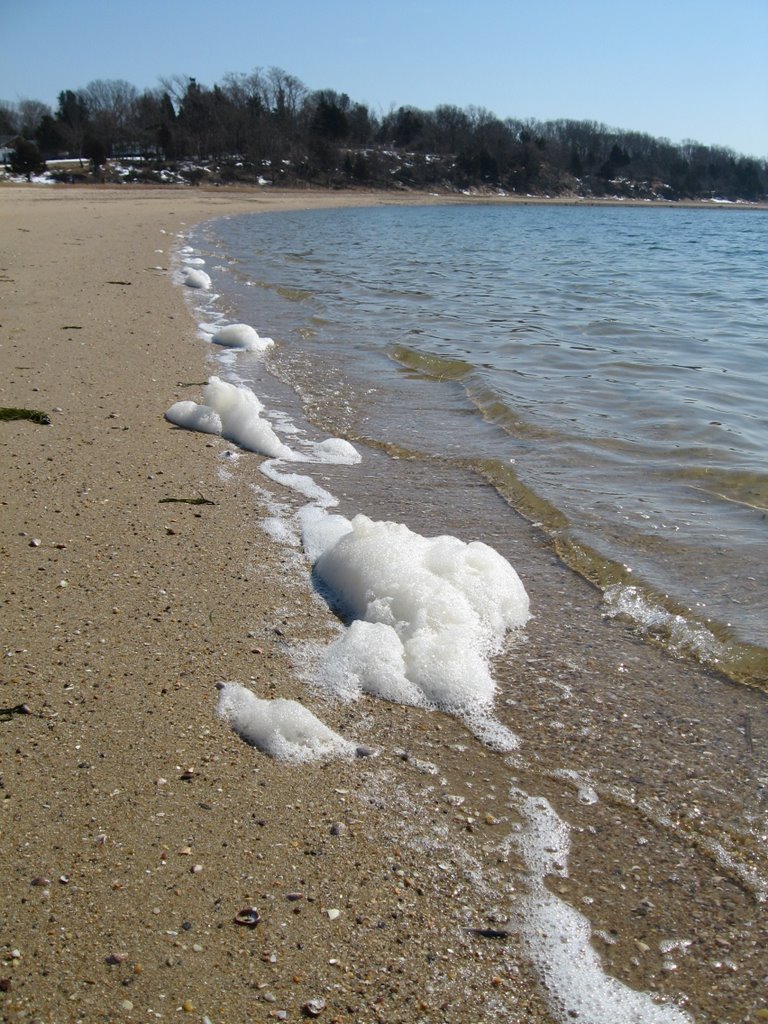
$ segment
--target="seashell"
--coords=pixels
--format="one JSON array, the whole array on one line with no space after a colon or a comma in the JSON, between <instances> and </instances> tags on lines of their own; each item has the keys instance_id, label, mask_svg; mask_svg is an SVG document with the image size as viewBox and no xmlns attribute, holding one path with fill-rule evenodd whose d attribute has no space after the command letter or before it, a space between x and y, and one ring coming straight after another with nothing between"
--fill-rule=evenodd
<instances>
[{"instance_id":1,"label":"seashell","mask_svg":"<svg viewBox=\"0 0 768 1024\"><path fill-rule=\"evenodd\" d=\"M255 927L261 921L261 916L258 910L254 907L249 907L241 910L234 916L234 923L244 926L251 927Z\"/></svg>"},{"instance_id":2,"label":"seashell","mask_svg":"<svg viewBox=\"0 0 768 1024\"><path fill-rule=\"evenodd\" d=\"M325 1009L327 1004L322 998L316 998L308 1001L302 1006L302 1010L308 1017L318 1017Z\"/></svg>"}]
</instances>

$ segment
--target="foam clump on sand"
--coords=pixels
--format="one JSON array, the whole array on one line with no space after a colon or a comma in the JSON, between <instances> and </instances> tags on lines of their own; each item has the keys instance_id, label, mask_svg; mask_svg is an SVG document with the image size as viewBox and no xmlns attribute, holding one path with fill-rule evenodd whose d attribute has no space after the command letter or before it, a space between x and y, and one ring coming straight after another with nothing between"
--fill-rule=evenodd
<instances>
[{"instance_id":1,"label":"foam clump on sand","mask_svg":"<svg viewBox=\"0 0 768 1024\"><path fill-rule=\"evenodd\" d=\"M275 344L272 338L261 337L253 327L247 324L235 323L217 329L212 338L213 343L221 346L253 352L264 352Z\"/></svg>"},{"instance_id":2,"label":"foam clump on sand","mask_svg":"<svg viewBox=\"0 0 768 1024\"><path fill-rule=\"evenodd\" d=\"M330 591L333 601L355 621L327 651L319 675L320 684L344 699L354 699L364 692L401 703L436 707L461 717L489 745L508 750L516 745L514 736L491 716L495 687L487 659L500 648L507 630L522 627L529 617L529 598L514 568L492 548L478 541L468 544L452 536L423 537L402 524L373 521L361 514L350 521L316 510L302 519L302 543L314 561L315 574Z\"/></svg>"},{"instance_id":3,"label":"foam clump on sand","mask_svg":"<svg viewBox=\"0 0 768 1024\"><path fill-rule=\"evenodd\" d=\"M261 416L264 407L253 391L245 386L230 384L213 375L203 388L203 404L187 401L177 402L166 411L165 418L174 424L188 429L216 433L245 449L271 457L290 460L295 457L291 449L281 441L268 421Z\"/></svg>"},{"instance_id":4,"label":"foam clump on sand","mask_svg":"<svg viewBox=\"0 0 768 1024\"><path fill-rule=\"evenodd\" d=\"M258 698L249 690L235 683L222 683L218 685L219 693L216 710L217 716L228 724L246 742L275 759L296 762L354 756L357 748L354 744L332 730L300 703L285 699L270 700Z\"/></svg>"},{"instance_id":5,"label":"foam clump on sand","mask_svg":"<svg viewBox=\"0 0 768 1024\"><path fill-rule=\"evenodd\" d=\"M188 266L179 269L178 278L181 284L194 289L207 290L211 288L212 282L210 276L204 271Z\"/></svg>"}]
</instances>

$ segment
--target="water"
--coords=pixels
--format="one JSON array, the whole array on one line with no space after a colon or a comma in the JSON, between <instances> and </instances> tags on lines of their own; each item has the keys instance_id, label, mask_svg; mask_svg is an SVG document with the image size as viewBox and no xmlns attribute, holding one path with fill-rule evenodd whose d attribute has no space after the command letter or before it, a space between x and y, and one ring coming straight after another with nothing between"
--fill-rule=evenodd
<instances>
[{"instance_id":1,"label":"water","mask_svg":"<svg viewBox=\"0 0 768 1024\"><path fill-rule=\"evenodd\" d=\"M394 775L383 755L375 799L392 808L392 828L413 845L458 866L494 916L519 933L522 955L534 963L554 1019L734 1022L765 1010L768 937L768 795L764 546L767 430L761 402L767 370L764 331L765 214L756 212L518 207L387 208L232 218L202 226L192 238L218 293L214 309L277 340L265 357L215 352L223 367L250 383L288 445L338 434L353 441L363 456L360 466L313 465L312 478L340 500L339 511L402 523L427 537L443 533L491 544L516 567L529 593L533 618L493 661L498 719L520 739L518 749L505 755L474 742L462 723L409 708L402 717L365 705L349 734L390 751L407 746L412 777ZM438 812L441 791L467 800L449 820ZM281 544L291 535L284 520L271 534ZM307 499L286 494L286 510ZM435 776L417 768L434 762Z\"/></svg>"},{"instance_id":2,"label":"water","mask_svg":"<svg viewBox=\"0 0 768 1024\"><path fill-rule=\"evenodd\" d=\"M428 478L431 457L440 456L480 472L512 506L545 529L559 555L606 593L606 613L630 617L640 629L681 654L698 658L749 684L768 686L768 564L764 558L768 501L768 415L764 399L768 375L768 235L763 212L625 208L440 207L343 210L233 218L219 223L208 241L236 261L226 291L242 318L283 341L273 362L274 371L300 391L315 420L326 428L421 459Z\"/></svg>"}]
</instances>

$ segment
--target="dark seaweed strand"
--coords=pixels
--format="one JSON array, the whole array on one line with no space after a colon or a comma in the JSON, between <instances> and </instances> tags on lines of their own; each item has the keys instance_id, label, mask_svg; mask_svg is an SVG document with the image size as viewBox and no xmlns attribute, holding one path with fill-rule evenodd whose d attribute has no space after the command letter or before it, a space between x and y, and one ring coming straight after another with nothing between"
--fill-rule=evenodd
<instances>
[{"instance_id":1,"label":"dark seaweed strand","mask_svg":"<svg viewBox=\"0 0 768 1024\"><path fill-rule=\"evenodd\" d=\"M37 410L9 407L0 407L0 421L27 420L42 425L50 425L51 421L47 413Z\"/></svg>"}]
</instances>

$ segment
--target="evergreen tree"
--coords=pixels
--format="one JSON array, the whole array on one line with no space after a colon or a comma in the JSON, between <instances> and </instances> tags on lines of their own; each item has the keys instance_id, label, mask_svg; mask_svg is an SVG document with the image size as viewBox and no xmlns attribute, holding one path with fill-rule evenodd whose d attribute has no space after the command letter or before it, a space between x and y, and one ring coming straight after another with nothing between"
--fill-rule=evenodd
<instances>
[{"instance_id":1,"label":"evergreen tree","mask_svg":"<svg viewBox=\"0 0 768 1024\"><path fill-rule=\"evenodd\" d=\"M32 175L43 172L46 168L38 147L34 142L19 136L14 140L10 163L12 173L26 175L27 181L31 181Z\"/></svg>"}]
</instances>

